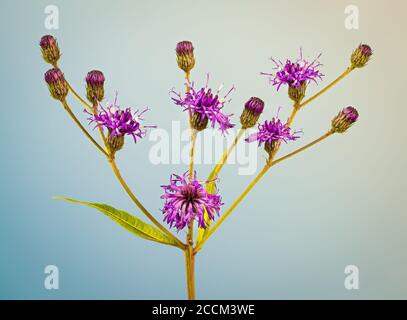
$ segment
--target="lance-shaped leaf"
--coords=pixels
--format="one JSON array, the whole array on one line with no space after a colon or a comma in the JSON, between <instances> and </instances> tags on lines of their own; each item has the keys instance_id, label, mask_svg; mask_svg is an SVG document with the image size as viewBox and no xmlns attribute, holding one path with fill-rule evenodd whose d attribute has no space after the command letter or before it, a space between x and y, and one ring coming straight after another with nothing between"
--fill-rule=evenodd
<instances>
[{"instance_id":1,"label":"lance-shaped leaf","mask_svg":"<svg viewBox=\"0 0 407 320\"><path fill-rule=\"evenodd\" d=\"M116 222L129 231L138 236L148 240L157 242L168 245L179 247L179 245L172 239L154 227L148 224L128 213L122 210L120 210L106 204L85 202L67 198L61 197L53 197L56 199L62 200L73 203L85 205L96 209L104 214Z\"/></svg>"}]
</instances>

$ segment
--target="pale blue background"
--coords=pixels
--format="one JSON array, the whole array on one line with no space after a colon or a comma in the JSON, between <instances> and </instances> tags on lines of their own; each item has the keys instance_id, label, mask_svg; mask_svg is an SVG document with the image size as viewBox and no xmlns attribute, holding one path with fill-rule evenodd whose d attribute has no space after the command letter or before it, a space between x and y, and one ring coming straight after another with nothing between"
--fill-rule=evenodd
<instances>
[{"instance_id":1,"label":"pale blue background","mask_svg":"<svg viewBox=\"0 0 407 320\"><path fill-rule=\"evenodd\" d=\"M288 116L289 106L284 90L277 93L258 72L271 70L270 56L295 57L301 44L309 56L323 52L325 83L333 79L347 66L350 53L361 42L368 42L375 50L374 59L367 68L356 72L301 113L294 124L304 130L304 138L281 151L286 152L315 138L328 128L330 119L342 107L353 103L360 111L360 122L346 135L338 136L276 168L265 178L209 242L197 259L196 282L198 298L274 299L279 298L314 299L407 298L406 209L405 93L406 5L404 1L351 1L360 8L360 30L350 31L344 27L346 1L56 1L0 1L1 59L0 85L2 98L0 135L1 151L0 292L1 299L181 299L186 297L183 252L137 238L94 210L52 200L53 194L93 201L103 201L140 215L123 192L104 160L71 123L59 104L52 100L42 79L48 67L41 59L38 43L41 36L50 32L44 29L44 7L55 3L60 9L60 30L51 32L58 38L63 55L61 65L68 79L83 94L85 73L94 67L103 70L107 78L106 95L111 98L117 89L122 102L138 106L148 105L153 109L146 118L168 130L172 120L185 120L185 116L170 103L167 92L173 87L182 88L182 75L175 64L174 47L179 40L190 39L196 47L197 65L192 76L200 80L207 71L211 72L213 85L235 83L238 89L229 108L238 115L245 100L255 94L267 102L266 117L274 115L278 106L283 106L282 116ZM130 183L147 207L160 218L160 184L166 183L171 172L183 172L187 168L174 165L153 166L147 158L151 144L147 139L135 146L128 142L118 161ZM238 176L235 167L229 166L224 169L221 191L227 207L253 177ZM343 287L344 267L353 263L360 268L360 291L348 291ZM44 289L44 266L56 264L60 271L60 290L51 292ZM197 168L203 177L211 168L202 166ZM79 113L82 107L70 100Z\"/></svg>"}]
</instances>

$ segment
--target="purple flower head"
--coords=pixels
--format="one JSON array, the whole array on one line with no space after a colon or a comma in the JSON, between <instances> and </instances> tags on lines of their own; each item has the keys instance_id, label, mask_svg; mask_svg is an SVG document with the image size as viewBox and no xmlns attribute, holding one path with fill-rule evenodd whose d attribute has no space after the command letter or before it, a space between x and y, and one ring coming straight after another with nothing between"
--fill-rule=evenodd
<instances>
[{"instance_id":1,"label":"purple flower head","mask_svg":"<svg viewBox=\"0 0 407 320\"><path fill-rule=\"evenodd\" d=\"M194 49L193 44L189 41L182 41L177 44L175 49L176 53L177 63L180 69L182 69L184 72L189 73L193 68L195 64Z\"/></svg>"},{"instance_id":2,"label":"purple flower head","mask_svg":"<svg viewBox=\"0 0 407 320\"><path fill-rule=\"evenodd\" d=\"M93 70L89 72L88 73L85 79L87 84L86 88L87 94L87 98L91 103L93 106L97 106L99 102L103 100L104 98L104 84L105 78L102 72L97 70Z\"/></svg>"},{"instance_id":3,"label":"purple flower head","mask_svg":"<svg viewBox=\"0 0 407 320\"><path fill-rule=\"evenodd\" d=\"M373 53L373 51L369 45L365 44L360 44L353 52L351 56L351 61L352 67L357 68L361 68L365 66L367 64L371 57Z\"/></svg>"},{"instance_id":4,"label":"purple flower head","mask_svg":"<svg viewBox=\"0 0 407 320\"><path fill-rule=\"evenodd\" d=\"M55 38L51 35L45 35L41 38L40 43L40 47L43 49L47 49L52 46L56 46L57 44L57 42Z\"/></svg>"},{"instance_id":5,"label":"purple flower head","mask_svg":"<svg viewBox=\"0 0 407 320\"><path fill-rule=\"evenodd\" d=\"M207 74L206 83L204 87L197 91L194 89L194 82L185 84L188 86L188 91L183 98L180 93L178 93L173 90L171 92L175 96L171 98L176 104L182 106L184 110L189 112L193 115L196 114L200 115L200 122L209 121L214 129L216 123L217 123L222 134L226 133L228 129L229 129L235 126L230 122L230 118L233 114L226 115L221 111L226 102L230 102L227 98L229 94L235 89L234 85L223 98L219 98L219 94L222 88L222 85L214 94L208 86L209 74Z\"/></svg>"},{"instance_id":6,"label":"purple flower head","mask_svg":"<svg viewBox=\"0 0 407 320\"><path fill-rule=\"evenodd\" d=\"M323 75L318 69L321 65L318 59L320 58L321 54L311 62L309 62L303 58L302 49L300 49L300 57L294 62L287 59L285 63L283 63L279 60L277 61L272 58L271 59L275 64L274 70L275 68L276 72L274 73L261 73L261 74L270 76L270 81L273 85L277 86L277 90L279 90L281 86L286 84L293 89L295 87L300 88L305 83L313 81L317 84L317 79L322 79Z\"/></svg>"},{"instance_id":7,"label":"purple flower head","mask_svg":"<svg viewBox=\"0 0 407 320\"><path fill-rule=\"evenodd\" d=\"M359 50L365 55L370 57L373 53L373 51L369 45L365 44L360 44L359 46Z\"/></svg>"},{"instance_id":8,"label":"purple flower head","mask_svg":"<svg viewBox=\"0 0 407 320\"><path fill-rule=\"evenodd\" d=\"M44 78L47 84L52 97L58 100L63 101L64 101L68 93L68 86L64 77L64 75L60 69L56 68L53 68L49 70L44 74Z\"/></svg>"},{"instance_id":9,"label":"purple flower head","mask_svg":"<svg viewBox=\"0 0 407 320\"><path fill-rule=\"evenodd\" d=\"M180 176L173 174L170 178L170 184L162 186L165 194L160 197L166 200L162 211L164 214L164 219L171 227L175 226L178 230L182 230L184 227L189 225L192 220L197 220L201 228L205 228L207 227L204 216L205 209L210 220L214 220L214 213L219 214L220 208L223 204L221 201L221 197L217 194L209 194L201 183L196 178L196 171L191 179L189 179L189 171Z\"/></svg>"},{"instance_id":10,"label":"purple flower head","mask_svg":"<svg viewBox=\"0 0 407 320\"><path fill-rule=\"evenodd\" d=\"M192 55L194 50L194 48L191 42L189 41L182 41L176 44L176 54L179 55Z\"/></svg>"},{"instance_id":11,"label":"purple flower head","mask_svg":"<svg viewBox=\"0 0 407 320\"><path fill-rule=\"evenodd\" d=\"M335 132L339 133L343 133L349 129L358 119L359 115L357 110L353 107L352 106L348 106L339 112L337 116L332 120L332 130Z\"/></svg>"},{"instance_id":12,"label":"purple flower head","mask_svg":"<svg viewBox=\"0 0 407 320\"><path fill-rule=\"evenodd\" d=\"M103 86L104 84L105 79L104 75L101 71L95 70L89 71L85 79L88 86Z\"/></svg>"},{"instance_id":13,"label":"purple flower head","mask_svg":"<svg viewBox=\"0 0 407 320\"><path fill-rule=\"evenodd\" d=\"M142 115L150 109L146 108L141 113L137 109L134 113L130 107L123 110L120 106L117 105L117 94L113 104L108 103L105 110L100 104L100 110L96 115L85 110L91 117L89 118L90 122L96 123L96 127L107 128L110 137L122 137L126 135L129 135L133 137L135 142L146 134L145 128L154 128L157 126L142 126L139 121L143 120Z\"/></svg>"},{"instance_id":14,"label":"purple flower head","mask_svg":"<svg viewBox=\"0 0 407 320\"><path fill-rule=\"evenodd\" d=\"M260 116L264 109L264 101L259 98L255 97L251 97L245 104L244 109L240 117L240 121L243 129L246 129L251 128L256 125L258 121Z\"/></svg>"},{"instance_id":15,"label":"purple flower head","mask_svg":"<svg viewBox=\"0 0 407 320\"><path fill-rule=\"evenodd\" d=\"M43 58L46 62L51 64L56 67L58 61L60 57L60 52L57 41L53 36L49 35L44 35L41 39L39 44L42 52Z\"/></svg>"},{"instance_id":16,"label":"purple flower head","mask_svg":"<svg viewBox=\"0 0 407 320\"><path fill-rule=\"evenodd\" d=\"M245 104L245 109L257 115L259 115L263 112L264 108L264 101L259 98L255 97L251 97Z\"/></svg>"},{"instance_id":17,"label":"purple flower head","mask_svg":"<svg viewBox=\"0 0 407 320\"><path fill-rule=\"evenodd\" d=\"M52 68L45 72L44 77L44 78L48 85L56 84L57 83L62 81L65 82L64 74L62 72L59 68Z\"/></svg>"},{"instance_id":18,"label":"purple flower head","mask_svg":"<svg viewBox=\"0 0 407 320\"><path fill-rule=\"evenodd\" d=\"M258 128L258 132L252 134L244 140L249 143L257 140L260 147L263 143L267 146L271 147L276 143L280 143L282 140L286 143L291 140L295 140L299 138L297 134L302 131L298 131L292 132L290 127L285 122L285 124L277 116L273 117L271 121L266 120L263 124L259 124Z\"/></svg>"}]
</instances>

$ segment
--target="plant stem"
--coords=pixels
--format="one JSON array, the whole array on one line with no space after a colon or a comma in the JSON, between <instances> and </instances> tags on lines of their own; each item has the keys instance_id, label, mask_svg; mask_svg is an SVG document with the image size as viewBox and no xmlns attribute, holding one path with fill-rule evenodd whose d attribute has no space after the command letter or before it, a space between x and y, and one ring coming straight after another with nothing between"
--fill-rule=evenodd
<instances>
[{"instance_id":1,"label":"plant stem","mask_svg":"<svg viewBox=\"0 0 407 320\"><path fill-rule=\"evenodd\" d=\"M195 249L195 253L197 253L208 239L217 229L229 215L237 206L244 198L266 173L270 167L270 163L267 163L261 171L249 185L243 192L233 203L229 208L220 218L215 224L209 231L199 244L198 243Z\"/></svg>"},{"instance_id":2,"label":"plant stem","mask_svg":"<svg viewBox=\"0 0 407 320\"><path fill-rule=\"evenodd\" d=\"M107 141L102 128L101 126L98 126L98 129L101 139L102 140L105 147L105 150L109 149L107 147ZM95 115L97 115L97 105L94 105L92 108L92 113Z\"/></svg>"},{"instance_id":3,"label":"plant stem","mask_svg":"<svg viewBox=\"0 0 407 320\"><path fill-rule=\"evenodd\" d=\"M190 300L194 300L195 298L195 280L194 282L195 276L194 268L195 266L195 258L192 246L188 246L184 251L185 255L186 267L186 279L187 287L188 299Z\"/></svg>"},{"instance_id":4,"label":"plant stem","mask_svg":"<svg viewBox=\"0 0 407 320\"><path fill-rule=\"evenodd\" d=\"M271 167L301 152L322 141L333 134L334 132L330 130L319 138L304 146L287 155L276 160L275 161L269 160L262 170L249 185L243 192L235 201L231 206L221 217L215 225L211 228L207 234L200 243L198 243L195 249L195 254L201 249L203 245L208 239L224 221L227 217L237 206L244 198L250 191L260 180Z\"/></svg>"},{"instance_id":5,"label":"plant stem","mask_svg":"<svg viewBox=\"0 0 407 320\"><path fill-rule=\"evenodd\" d=\"M208 181L212 180L216 178L226 162L231 153L244 133L246 129L241 128L238 133L233 142L227 149L223 154L221 158L212 171L209 176L207 180Z\"/></svg>"},{"instance_id":6,"label":"plant stem","mask_svg":"<svg viewBox=\"0 0 407 320\"><path fill-rule=\"evenodd\" d=\"M181 249L185 249L185 245L177 238L163 226L153 217L141 203L133 193L126 183L121 175L119 170L115 162L111 157L93 138L82 125L73 113L67 103L64 100L62 103L65 109L71 117L81 130L98 149L107 157L112 168L116 176L123 187L133 201L137 206L157 227L171 238L176 241Z\"/></svg>"},{"instance_id":7,"label":"plant stem","mask_svg":"<svg viewBox=\"0 0 407 320\"><path fill-rule=\"evenodd\" d=\"M153 217L137 198L131 190L123 178L118 168L114 159L110 158L109 159L109 163L121 185L132 200L136 205L153 224L163 232L175 241L176 241L181 249L185 249L185 244L184 244L161 224Z\"/></svg>"},{"instance_id":8,"label":"plant stem","mask_svg":"<svg viewBox=\"0 0 407 320\"><path fill-rule=\"evenodd\" d=\"M284 156L278 159L274 160L271 166L273 166L295 155L309 148L327 138L333 134L335 133L331 130L329 131L317 139L306 145Z\"/></svg>"},{"instance_id":9,"label":"plant stem","mask_svg":"<svg viewBox=\"0 0 407 320\"><path fill-rule=\"evenodd\" d=\"M352 67L348 67L341 75L328 85L324 88L308 99L299 105L299 109L300 109L312 101L317 98L325 92L331 88L340 81L344 78L354 70L355 69L351 66Z\"/></svg>"},{"instance_id":10,"label":"plant stem","mask_svg":"<svg viewBox=\"0 0 407 320\"><path fill-rule=\"evenodd\" d=\"M83 126L77 118L73 113L70 108L65 99L62 103L64 107L64 108L77 125L80 129L93 144L107 157L109 157L109 155L88 132Z\"/></svg>"},{"instance_id":11,"label":"plant stem","mask_svg":"<svg viewBox=\"0 0 407 320\"><path fill-rule=\"evenodd\" d=\"M191 180L193 176L194 164L194 154L197 135L198 131L192 128L191 127L190 148L190 156L189 173L189 177Z\"/></svg>"},{"instance_id":12,"label":"plant stem","mask_svg":"<svg viewBox=\"0 0 407 320\"><path fill-rule=\"evenodd\" d=\"M241 128L238 133L233 142L225 151L219 161L215 166L207 178L206 191L210 193L214 191L211 190L215 183L213 180L218 176L223 167L231 153L244 133L246 129ZM204 214L207 228L205 229L199 228L196 241L198 244L209 230L211 222L207 215L206 210Z\"/></svg>"},{"instance_id":13,"label":"plant stem","mask_svg":"<svg viewBox=\"0 0 407 320\"><path fill-rule=\"evenodd\" d=\"M73 94L75 98L85 106L85 108L89 109L91 111L93 110L92 106L89 104L82 98L80 96L72 87L69 83L70 82L66 81L69 91Z\"/></svg>"}]
</instances>

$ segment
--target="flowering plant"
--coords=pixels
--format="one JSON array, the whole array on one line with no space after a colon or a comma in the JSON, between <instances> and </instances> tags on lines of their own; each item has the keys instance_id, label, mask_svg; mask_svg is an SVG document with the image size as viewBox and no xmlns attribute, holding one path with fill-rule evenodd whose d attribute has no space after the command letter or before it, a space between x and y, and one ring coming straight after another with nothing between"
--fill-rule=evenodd
<instances>
[{"instance_id":1,"label":"flowering plant","mask_svg":"<svg viewBox=\"0 0 407 320\"><path fill-rule=\"evenodd\" d=\"M228 130L235 126L231 121L233 115L224 112L230 99L229 95L235 90L234 86L221 98L219 89L214 91L208 86L209 75L203 88L195 89L195 83L190 80L190 74L195 64L194 47L190 41L182 41L176 45L176 58L179 68L185 72L186 90L185 95L171 90L173 102L187 112L190 129L190 161L189 170L180 174L172 174L168 185L163 185L163 198L162 219L170 228L165 227L142 203L130 188L121 174L115 160L116 155L124 146L126 136L131 136L136 143L147 134L147 129L156 127L144 125L142 117L148 108L133 111L131 107L123 108L117 103L117 96L113 103L108 103L103 107L105 75L100 71L92 70L86 76L86 101L70 85L58 65L61 54L56 39L50 35L46 35L39 41L44 60L53 67L46 72L44 77L52 97L59 101L72 120L89 140L105 157L122 187L137 207L150 221L152 225L126 212L105 204L85 202L61 197L56 198L74 203L86 205L95 208L132 233L142 238L181 249L185 254L188 299L195 299L194 265L196 256L208 240L266 173L275 165L303 151L337 133L344 133L357 121L359 114L354 107L349 106L341 110L333 119L330 127L324 134L294 151L276 159L282 145L300 138L301 131L292 130L291 126L298 112L315 99L327 91L353 71L365 66L373 54L369 45L361 44L352 53L349 66L338 78L304 101L308 85L320 81L324 76L320 71L319 56L311 62L305 59L301 51L300 57L294 62L288 59L284 63L279 60L271 59L275 64L275 73L261 73L269 76L271 84L278 90L286 84L288 88L288 95L293 102L291 113L287 121L282 121L277 114L273 119L257 124L265 106L264 100L253 96L245 103L240 118L240 130L206 180L200 180L194 168L194 155L196 136L209 125L218 127L222 134L227 134ZM253 128L258 124L258 131L251 134L244 140L248 143L257 142L259 146L263 146L268 156L263 168L228 209L222 210L223 202L218 190L220 172L232 151L249 128ZM70 92L85 108L89 121L99 132L101 142L98 142L72 111L65 99ZM172 232L171 227L177 231L186 230L186 239L182 240Z\"/></svg>"}]
</instances>

